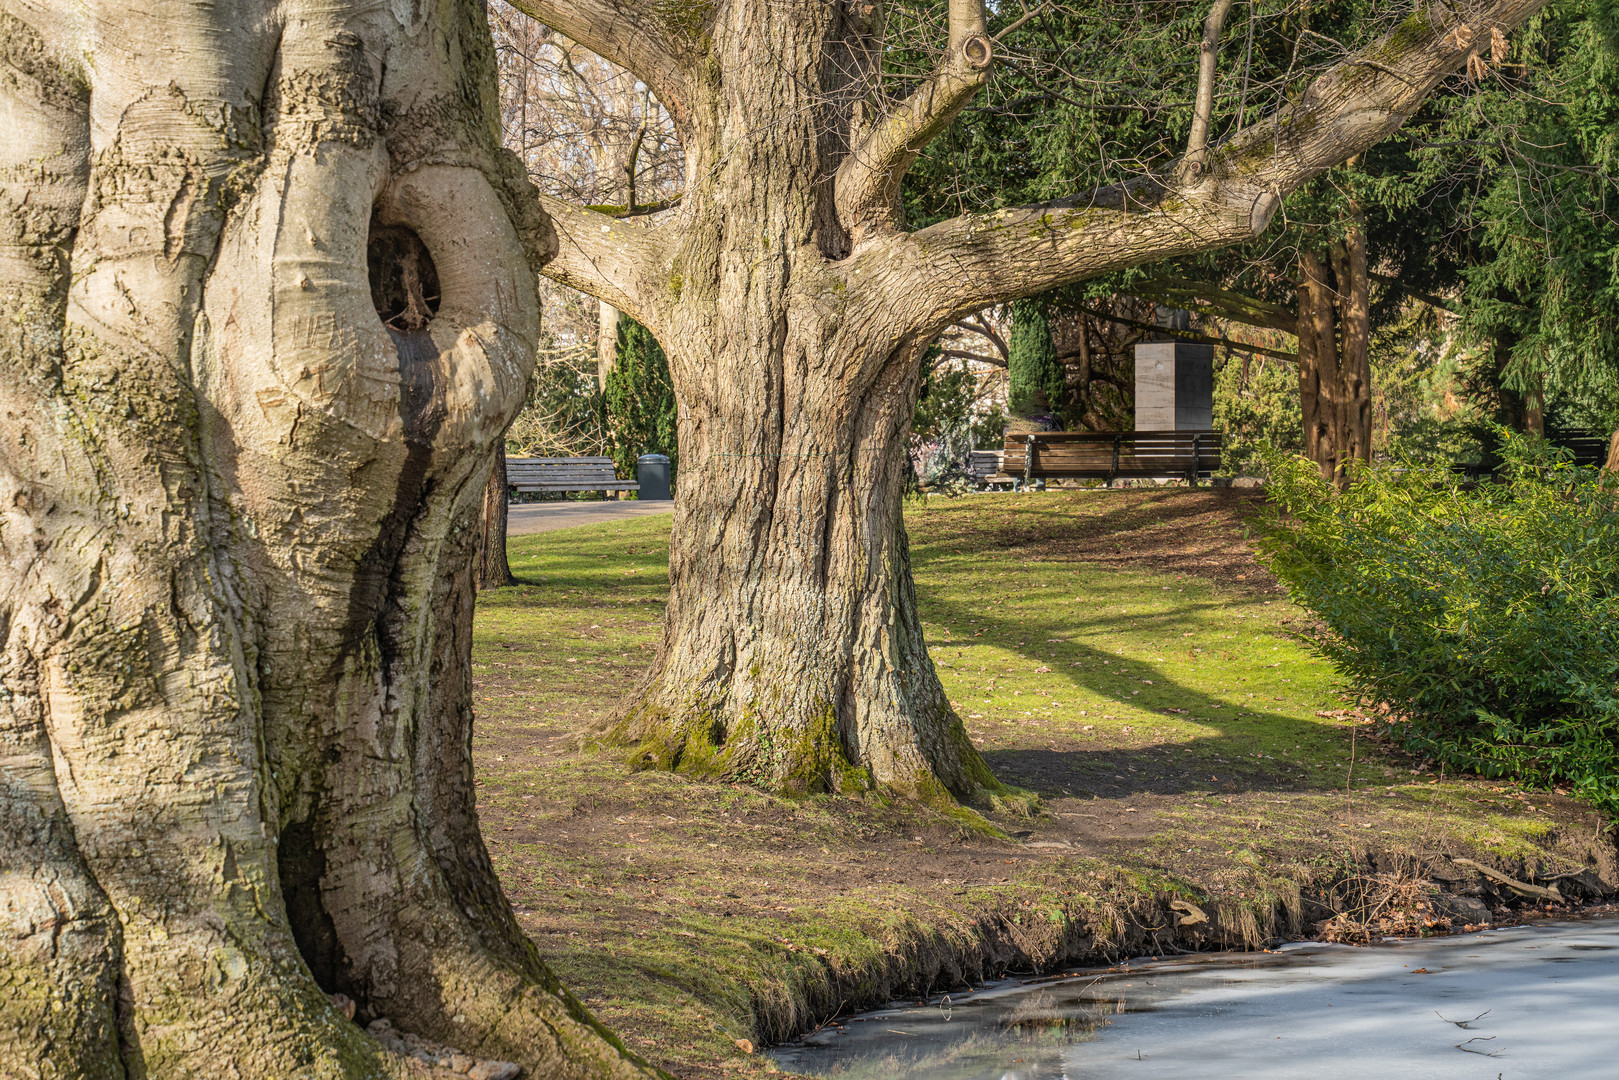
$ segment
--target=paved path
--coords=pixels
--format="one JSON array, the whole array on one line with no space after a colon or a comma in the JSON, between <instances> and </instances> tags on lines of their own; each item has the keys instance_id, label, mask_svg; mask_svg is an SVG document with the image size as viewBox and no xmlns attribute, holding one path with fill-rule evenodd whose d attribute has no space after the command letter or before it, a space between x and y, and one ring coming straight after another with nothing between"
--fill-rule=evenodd
<instances>
[{"instance_id":1,"label":"paved path","mask_svg":"<svg viewBox=\"0 0 1619 1080\"><path fill-rule=\"evenodd\" d=\"M508 536L522 535L649 515L672 513L673 501L614 500L598 502L549 502L512 505L508 507Z\"/></svg>"}]
</instances>

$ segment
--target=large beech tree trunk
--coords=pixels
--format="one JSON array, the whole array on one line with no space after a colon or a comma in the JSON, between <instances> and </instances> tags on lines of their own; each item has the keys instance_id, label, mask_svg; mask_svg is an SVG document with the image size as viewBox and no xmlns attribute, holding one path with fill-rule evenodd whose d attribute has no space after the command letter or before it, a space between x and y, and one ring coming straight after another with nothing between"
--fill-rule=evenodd
<instances>
[{"instance_id":1,"label":"large beech tree trunk","mask_svg":"<svg viewBox=\"0 0 1619 1080\"><path fill-rule=\"evenodd\" d=\"M377 1016L477 1055L515 1060L540 1077L643 1075L547 971L513 919L478 834L470 759L471 555L493 447L521 401L537 334L535 274L554 242L516 167L496 146L491 47L477 0L372 5L240 0L39 6L8 0L0 14L0 96L9 123L0 145L0 335L0 1072L8 1076L346 1078L409 1075L416 1065L388 1054L328 1001L334 991L356 999L361 1022Z\"/></svg>"},{"instance_id":2,"label":"large beech tree trunk","mask_svg":"<svg viewBox=\"0 0 1619 1080\"><path fill-rule=\"evenodd\" d=\"M753 780L788 791L847 790L879 785L944 803L956 799L982 805L1011 793L990 775L948 701L930 662L917 614L901 511L906 435L919 388L919 359L928 339L908 317L887 318L868 293L841 290L825 269L826 254L846 252L849 240L825 201L826 141L848 136L826 133L828 93L859 70L858 34L845 24L837 6L736 4L726 6L713 36L719 65L734 75L699 86L697 110L714 119L688 153L687 220L698 222L672 259L680 294L658 322L680 405L681 460L671 554L671 596L660 654L633 704L612 730L646 764Z\"/></svg>"},{"instance_id":3,"label":"large beech tree trunk","mask_svg":"<svg viewBox=\"0 0 1619 1080\"><path fill-rule=\"evenodd\" d=\"M1372 432L1371 381L1369 361L1369 279L1364 225L1355 223L1343 239L1332 244L1326 258L1312 250L1301 251L1297 336L1299 340L1298 367L1306 455L1317 463L1324 478L1332 479L1341 487L1349 483L1354 463L1370 461Z\"/></svg>"}]
</instances>

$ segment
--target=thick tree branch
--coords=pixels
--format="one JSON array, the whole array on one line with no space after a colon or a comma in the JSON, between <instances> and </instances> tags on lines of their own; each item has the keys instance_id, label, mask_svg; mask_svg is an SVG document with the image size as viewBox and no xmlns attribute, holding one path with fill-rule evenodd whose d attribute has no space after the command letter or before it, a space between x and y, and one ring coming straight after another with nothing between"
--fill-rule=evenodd
<instances>
[{"instance_id":1,"label":"thick tree branch","mask_svg":"<svg viewBox=\"0 0 1619 1080\"><path fill-rule=\"evenodd\" d=\"M1183 180L1193 179L1201 171L1206 153L1208 136L1213 107L1216 65L1223 25L1234 0L1216 0L1206 21L1200 45L1199 73L1193 119L1189 135L1186 153L1183 158L1181 175Z\"/></svg>"},{"instance_id":2,"label":"thick tree branch","mask_svg":"<svg viewBox=\"0 0 1619 1080\"><path fill-rule=\"evenodd\" d=\"M959 114L987 80L993 57L993 44L987 35L983 0L950 0L948 45L936 68L918 89L878 120L859 140L839 168L836 179L836 202L840 221L848 231L853 245L874 231L898 228L897 200L902 179L923 148Z\"/></svg>"},{"instance_id":3,"label":"thick tree branch","mask_svg":"<svg viewBox=\"0 0 1619 1080\"><path fill-rule=\"evenodd\" d=\"M1386 138L1404 122L1443 79L1463 65L1495 29L1508 32L1544 6L1547 0L1489 0L1467 10L1466 23L1457 7L1434 5L1405 19L1396 30L1324 73L1290 104L1207 151L1205 168L1192 186L1176 186L1180 161L1150 175L1072 199L954 218L906 236L876 237L850 258L851 266L891 285L877 302L910 310L920 326L943 326L964 313L1112 271L1238 242L1263 231L1285 196L1308 180Z\"/></svg>"},{"instance_id":4,"label":"thick tree branch","mask_svg":"<svg viewBox=\"0 0 1619 1080\"><path fill-rule=\"evenodd\" d=\"M586 293L625 312L644 325L655 328L661 323L662 306L654 300L662 294L654 283L654 271L662 259L661 235L646 227L541 194L540 202L551 219L558 238L558 255L542 269L545 276Z\"/></svg>"},{"instance_id":5,"label":"thick tree branch","mask_svg":"<svg viewBox=\"0 0 1619 1080\"><path fill-rule=\"evenodd\" d=\"M594 204L584 207L589 211L617 219L648 216L672 209L680 205L683 199L683 193L677 193L669 197L650 203L636 203L632 211L629 206L610 204Z\"/></svg>"},{"instance_id":6,"label":"thick tree branch","mask_svg":"<svg viewBox=\"0 0 1619 1080\"><path fill-rule=\"evenodd\" d=\"M1292 309L1248 296L1209 282L1178 278L1160 277L1139 282L1129 286L1130 292L1142 298L1186 308L1200 302L1213 310L1218 317L1254 326L1279 330L1291 334L1296 332L1298 313Z\"/></svg>"},{"instance_id":7,"label":"thick tree branch","mask_svg":"<svg viewBox=\"0 0 1619 1080\"><path fill-rule=\"evenodd\" d=\"M631 71L647 85L669 114L682 138L687 137L691 116L686 78L679 60L679 35L667 29L652 5L622 0L507 0L513 8L568 37L605 58Z\"/></svg>"},{"instance_id":8,"label":"thick tree branch","mask_svg":"<svg viewBox=\"0 0 1619 1080\"><path fill-rule=\"evenodd\" d=\"M1291 362L1297 362L1297 354L1234 340L1221 336L1213 336L1194 331L1176 330L1087 308L1077 308L1084 314L1106 321L1171 337L1178 341L1223 346L1233 351L1263 354Z\"/></svg>"}]
</instances>

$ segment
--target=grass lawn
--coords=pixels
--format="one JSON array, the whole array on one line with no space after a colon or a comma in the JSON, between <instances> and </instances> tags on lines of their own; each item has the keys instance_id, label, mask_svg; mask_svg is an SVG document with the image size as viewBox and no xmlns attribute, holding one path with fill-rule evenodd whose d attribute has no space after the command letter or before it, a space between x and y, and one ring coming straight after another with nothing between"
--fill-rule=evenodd
<instances>
[{"instance_id":1,"label":"grass lawn","mask_svg":"<svg viewBox=\"0 0 1619 1080\"><path fill-rule=\"evenodd\" d=\"M747 787L627 769L622 754L587 737L637 681L656 642L667 591L668 517L650 517L512 539L509 554L521 585L480 595L474 642L477 720L474 747L484 836L519 917L564 982L636 1050L682 1077L747 1076L773 1071L751 1044L786 1037L853 1008L1019 970L1191 947L1254 947L1274 936L1307 936L1327 917L1333 885L1408 861L1443 881L1446 855L1466 856L1519 877L1594 867L1614 881L1612 846L1597 815L1561 796L1474 778L1441 777L1386 746L1341 693L1334 671L1299 640L1302 616L1252 557L1242 522L1253 506L1242 493L1172 489L971 496L908 512L916 585L934 663L969 732L999 777L1040 793L1041 817L998 822L1013 838L992 840L924 807L872 798L778 799ZM1206 920L1180 926L1171 901L1188 901Z\"/></svg>"}]
</instances>

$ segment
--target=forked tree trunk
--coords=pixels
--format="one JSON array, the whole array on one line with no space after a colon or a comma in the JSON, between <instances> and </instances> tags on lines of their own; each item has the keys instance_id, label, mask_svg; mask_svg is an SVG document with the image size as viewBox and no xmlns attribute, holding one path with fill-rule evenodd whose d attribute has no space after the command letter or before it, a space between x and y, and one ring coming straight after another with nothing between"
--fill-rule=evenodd
<instances>
[{"instance_id":1,"label":"forked tree trunk","mask_svg":"<svg viewBox=\"0 0 1619 1080\"><path fill-rule=\"evenodd\" d=\"M482 499L478 533L479 538L474 561L475 588L479 591L516 584L516 580L510 569L507 551L509 494L504 444L503 439L497 442L492 469Z\"/></svg>"},{"instance_id":2,"label":"forked tree trunk","mask_svg":"<svg viewBox=\"0 0 1619 1080\"><path fill-rule=\"evenodd\" d=\"M1298 366L1305 452L1320 468L1322 476L1344 487L1350 482L1354 463L1370 461L1372 432L1371 379L1369 360L1369 281L1363 225L1357 225L1330 248L1327 259L1312 250L1301 251L1297 337L1299 341Z\"/></svg>"},{"instance_id":3,"label":"forked tree trunk","mask_svg":"<svg viewBox=\"0 0 1619 1080\"><path fill-rule=\"evenodd\" d=\"M917 313L887 311L869 291L841 288L825 257L847 251L849 241L826 204L827 152L848 132L827 131L839 81L854 78L862 61L837 5L736 4L721 7L712 38L717 68L732 75L700 85L698 111L714 120L687 149L689 185L683 201L684 241L672 258L673 304L655 314L681 408L679 474L670 568L672 590L660 653L632 705L611 730L644 764L750 780L788 791L857 790L877 785L944 804L959 800L983 806L1016 794L993 779L953 711L929 659L918 617L901 514L906 435L918 392L920 354L933 334L919 334Z\"/></svg>"},{"instance_id":4,"label":"forked tree trunk","mask_svg":"<svg viewBox=\"0 0 1619 1080\"><path fill-rule=\"evenodd\" d=\"M538 333L534 275L552 239L494 135L492 50L477 0L381 5L153 2L8 7L0 16L0 94L9 123L0 150L6 228L0 250L0 860L0 1072L8 1076L354 1078L410 1075L416 1066L390 1054L331 1006L328 991L355 998L363 1021L377 1016L477 1055L518 1061L540 1078L645 1075L548 973L513 919L478 834L470 758L471 556L493 448L521 400Z\"/></svg>"},{"instance_id":5,"label":"forked tree trunk","mask_svg":"<svg viewBox=\"0 0 1619 1080\"><path fill-rule=\"evenodd\" d=\"M991 778L947 700L921 639L900 512L903 437L917 394L917 359L928 341L965 313L1120 269L1243 240L1263 231L1288 191L1387 136L1482 40L1481 27L1505 33L1544 0L1485 0L1464 25L1451 7L1427 7L1290 98L1285 109L1154 175L1045 204L964 215L907 233L898 197L907 168L985 84L995 56L983 0L951 0L933 71L904 85L881 74L891 48L883 5L721 0L692 6L612 0L510 0L514 6L634 71L666 107L685 150L686 180L677 211L660 224L618 220L552 199L544 202L565 238L546 273L626 312L665 344L680 407L681 468L671 561L672 591L660 657L612 731L640 761L803 790L877 785L941 802L1020 799ZM1352 354L1352 403L1330 400L1333 431L1359 430L1369 418L1364 364ZM1337 334L1327 323L1321 360L1339 378ZM1365 455L1366 435L1351 444L1334 437L1334 463ZM1364 292L1339 315L1353 320Z\"/></svg>"}]
</instances>

